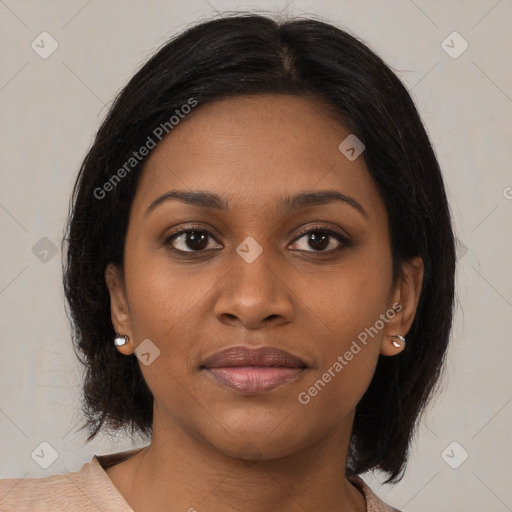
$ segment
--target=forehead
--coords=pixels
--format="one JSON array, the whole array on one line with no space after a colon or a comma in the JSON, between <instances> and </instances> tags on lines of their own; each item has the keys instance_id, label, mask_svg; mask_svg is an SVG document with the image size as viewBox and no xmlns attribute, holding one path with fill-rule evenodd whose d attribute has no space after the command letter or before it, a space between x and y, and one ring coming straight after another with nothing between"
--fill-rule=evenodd
<instances>
[{"instance_id":1,"label":"forehead","mask_svg":"<svg viewBox=\"0 0 512 512\"><path fill-rule=\"evenodd\" d=\"M148 157L139 183L133 209L145 208L158 196L170 190L209 190L225 198L234 207L271 207L278 198L307 190L324 189L335 189L348 195L357 196L357 200L366 204L370 210L382 208L377 190L361 156L351 162L338 148L351 132L331 115L323 104L315 98L283 95L260 95L260 96L228 98L198 107L178 123Z\"/></svg>"}]
</instances>

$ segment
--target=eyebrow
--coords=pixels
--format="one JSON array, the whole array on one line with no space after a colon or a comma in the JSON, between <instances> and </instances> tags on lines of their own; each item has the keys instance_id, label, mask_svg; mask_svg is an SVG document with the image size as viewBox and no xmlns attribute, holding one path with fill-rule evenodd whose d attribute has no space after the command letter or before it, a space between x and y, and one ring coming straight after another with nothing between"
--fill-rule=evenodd
<instances>
[{"instance_id":1,"label":"eyebrow","mask_svg":"<svg viewBox=\"0 0 512 512\"><path fill-rule=\"evenodd\" d=\"M306 191L293 196L286 195L281 202L281 208L283 212L290 213L305 208L313 206L318 206L337 201L345 203L351 206L366 218L368 218L368 214L360 203L353 198L335 190L320 190L316 191ZM154 200L144 213L146 217L159 206L169 201L174 200L197 207L225 211L229 209L228 201L224 201L221 197L214 193L203 191L187 191L171 190Z\"/></svg>"}]
</instances>

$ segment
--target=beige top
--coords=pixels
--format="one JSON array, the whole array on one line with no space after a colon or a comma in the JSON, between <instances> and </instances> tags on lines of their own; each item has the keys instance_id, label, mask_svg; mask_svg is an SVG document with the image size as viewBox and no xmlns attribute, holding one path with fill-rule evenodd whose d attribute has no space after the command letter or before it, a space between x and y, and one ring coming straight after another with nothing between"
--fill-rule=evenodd
<instances>
[{"instance_id":1,"label":"beige top","mask_svg":"<svg viewBox=\"0 0 512 512\"><path fill-rule=\"evenodd\" d=\"M84 464L79 471L39 478L0 479L0 512L56 512L61 511L72 512L76 511L85 512L134 512L117 489L106 472L106 468L129 458L143 448L136 449L107 455L95 455L90 462ZM381 501L360 477L354 477L350 479L364 494L367 506L367 512L392 512L397 511Z\"/></svg>"}]
</instances>

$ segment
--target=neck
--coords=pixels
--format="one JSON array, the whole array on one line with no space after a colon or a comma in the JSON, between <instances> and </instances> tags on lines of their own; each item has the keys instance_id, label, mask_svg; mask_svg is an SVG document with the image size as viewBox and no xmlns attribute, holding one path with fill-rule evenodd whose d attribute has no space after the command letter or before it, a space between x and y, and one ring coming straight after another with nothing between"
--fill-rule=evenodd
<instances>
[{"instance_id":1,"label":"neck","mask_svg":"<svg viewBox=\"0 0 512 512\"><path fill-rule=\"evenodd\" d=\"M267 459L260 453L256 456L257 449L248 443L245 447L246 459L225 455L213 447L185 432L174 424L161 428L157 421L153 428L151 444L131 459L112 468L109 475L134 511L165 512L214 510L218 512L276 510L283 512L301 512L320 509L341 512L360 512L366 510L364 496L344 477L351 423L340 430L333 431L324 439L291 454L279 458Z\"/></svg>"}]
</instances>

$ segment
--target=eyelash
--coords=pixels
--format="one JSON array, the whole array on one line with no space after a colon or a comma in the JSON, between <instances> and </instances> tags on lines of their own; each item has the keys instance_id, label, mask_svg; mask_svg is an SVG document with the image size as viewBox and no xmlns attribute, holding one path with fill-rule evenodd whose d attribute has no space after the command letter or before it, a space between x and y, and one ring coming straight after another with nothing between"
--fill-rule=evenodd
<instances>
[{"instance_id":1,"label":"eyelash","mask_svg":"<svg viewBox=\"0 0 512 512\"><path fill-rule=\"evenodd\" d=\"M326 251L325 250L317 251L314 250L308 251L299 250L299 252L304 252L320 254L332 254L340 250L344 247L351 247L353 244L349 238L341 233L325 226L317 225L310 226L306 229L299 231L298 236L293 240L292 244L295 243L306 235L313 233L320 233L325 234L336 239L342 245L336 248ZM207 252L206 249L198 250L183 251L172 246L172 241L181 235L193 232L199 232L205 234L212 239L219 243L210 231L202 226L197 225L193 225L185 228L181 227L170 233L170 235L165 238L164 245L169 246L172 250L181 255L188 255L199 254Z\"/></svg>"}]
</instances>

